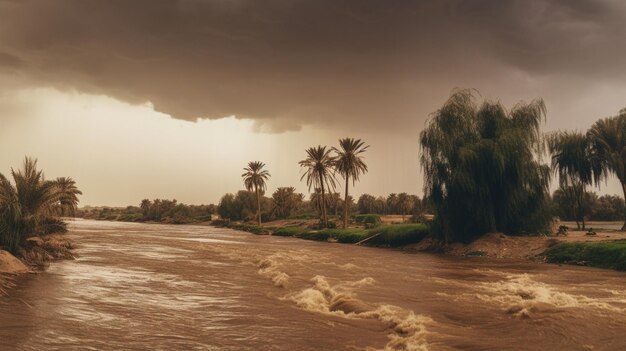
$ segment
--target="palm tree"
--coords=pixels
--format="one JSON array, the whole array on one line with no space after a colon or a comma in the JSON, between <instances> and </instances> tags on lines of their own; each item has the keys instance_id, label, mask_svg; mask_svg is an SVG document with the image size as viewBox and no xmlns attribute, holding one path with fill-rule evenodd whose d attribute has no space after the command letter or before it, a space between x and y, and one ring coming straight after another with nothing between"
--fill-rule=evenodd
<instances>
[{"instance_id":1,"label":"palm tree","mask_svg":"<svg viewBox=\"0 0 626 351\"><path fill-rule=\"evenodd\" d=\"M591 158L594 163L596 172L593 180L597 183L601 180L607 177L609 173L613 173L617 177L621 184L626 202L626 109L623 109L618 116L601 119L594 123L587 134L591 143ZM622 227L622 231L626 230L626 219Z\"/></svg>"},{"instance_id":2,"label":"palm tree","mask_svg":"<svg viewBox=\"0 0 626 351\"><path fill-rule=\"evenodd\" d=\"M343 223L344 228L347 228L348 218L348 212L349 204L348 200L349 190L349 182L351 178L354 186L361 174L366 173L368 169L361 155L370 147L359 139L347 138L339 139L340 148L338 149L334 147L332 149L337 155L335 167L345 180L344 214Z\"/></svg>"},{"instance_id":3,"label":"palm tree","mask_svg":"<svg viewBox=\"0 0 626 351\"><path fill-rule=\"evenodd\" d=\"M260 201L261 191L265 192L266 186L266 182L269 178L271 176L267 170L264 170L265 164L259 161L252 161L248 163L248 167L244 168L245 173L241 174L244 179L244 184L247 190L250 191L254 190L256 196L257 204L257 213L258 225L261 225L261 205Z\"/></svg>"},{"instance_id":4,"label":"palm tree","mask_svg":"<svg viewBox=\"0 0 626 351\"><path fill-rule=\"evenodd\" d=\"M10 182L4 175L0 174L0 243L8 247L10 251L15 252L23 239L27 236L33 234L43 219L54 213L54 208L59 205L64 195L55 181L48 181L44 179L43 171L37 170L37 160L26 157L23 164L23 168L17 171L12 169L11 172L15 185Z\"/></svg>"},{"instance_id":5,"label":"palm tree","mask_svg":"<svg viewBox=\"0 0 626 351\"><path fill-rule=\"evenodd\" d=\"M321 197L322 220L325 227L327 227L328 223L326 211L326 200L325 196L326 190L335 189L336 181L334 173L335 159L331 154L331 149L326 150L326 146L311 147L306 150L307 158L299 162L300 166L306 169L305 173L302 175L301 180L306 177L309 191L313 188L319 188Z\"/></svg>"},{"instance_id":6,"label":"palm tree","mask_svg":"<svg viewBox=\"0 0 626 351\"><path fill-rule=\"evenodd\" d=\"M76 183L71 177L58 177L54 182L58 189L60 198L59 200L60 214L65 215L74 216L79 201L78 199L78 195L82 195L82 192L77 188Z\"/></svg>"},{"instance_id":7,"label":"palm tree","mask_svg":"<svg viewBox=\"0 0 626 351\"><path fill-rule=\"evenodd\" d=\"M152 203L151 202L149 199L143 199L140 204L140 208L142 211L143 219L147 219L149 214Z\"/></svg>"},{"instance_id":8,"label":"palm tree","mask_svg":"<svg viewBox=\"0 0 626 351\"><path fill-rule=\"evenodd\" d=\"M591 149L588 136L578 132L558 132L549 136L548 141L548 146L549 150L552 155L552 170L559 175L559 180L560 188L564 190L573 200L573 204L576 208L575 215L578 228L581 229L579 222L582 222L582 229L585 230L585 223L583 207L584 198L586 191L586 186L592 183L595 171L593 159L590 154Z\"/></svg>"},{"instance_id":9,"label":"palm tree","mask_svg":"<svg viewBox=\"0 0 626 351\"><path fill-rule=\"evenodd\" d=\"M303 200L304 195L296 193L296 189L293 187L279 187L272 195L273 207L273 211L277 218L288 218L293 212L299 208Z\"/></svg>"}]
</instances>

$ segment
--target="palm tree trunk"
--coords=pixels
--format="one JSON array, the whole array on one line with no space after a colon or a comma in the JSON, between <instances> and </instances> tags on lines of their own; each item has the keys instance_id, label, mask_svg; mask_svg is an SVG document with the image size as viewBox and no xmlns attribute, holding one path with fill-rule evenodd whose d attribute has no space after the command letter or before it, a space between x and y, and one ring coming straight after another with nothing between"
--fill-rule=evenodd
<instances>
[{"instance_id":1,"label":"palm tree trunk","mask_svg":"<svg viewBox=\"0 0 626 351\"><path fill-rule=\"evenodd\" d=\"M622 187L624 195L625 205L626 203L626 183L624 182L622 182ZM621 229L621 231L626 231L626 218L625 221Z\"/></svg>"},{"instance_id":2,"label":"palm tree trunk","mask_svg":"<svg viewBox=\"0 0 626 351\"><path fill-rule=\"evenodd\" d=\"M328 227L328 224L326 212L325 193L324 182L321 174L320 173L321 193L322 218L324 226L324 227Z\"/></svg>"},{"instance_id":3,"label":"palm tree trunk","mask_svg":"<svg viewBox=\"0 0 626 351\"><path fill-rule=\"evenodd\" d=\"M345 191L344 204L344 226L343 224L344 229L347 228L348 220L348 205L349 207L348 198L349 177L347 174L346 177Z\"/></svg>"},{"instance_id":4,"label":"palm tree trunk","mask_svg":"<svg viewBox=\"0 0 626 351\"><path fill-rule=\"evenodd\" d=\"M259 191L257 186L255 184L255 190L257 201L257 208L258 224L260 227L261 223L261 215L260 200L260 196Z\"/></svg>"}]
</instances>

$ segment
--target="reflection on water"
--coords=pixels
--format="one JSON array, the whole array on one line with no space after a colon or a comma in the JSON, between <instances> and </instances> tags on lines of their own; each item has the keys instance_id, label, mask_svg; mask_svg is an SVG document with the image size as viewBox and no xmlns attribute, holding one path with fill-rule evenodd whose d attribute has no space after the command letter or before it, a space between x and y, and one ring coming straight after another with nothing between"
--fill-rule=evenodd
<instances>
[{"instance_id":1,"label":"reflection on water","mask_svg":"<svg viewBox=\"0 0 626 351\"><path fill-rule=\"evenodd\" d=\"M174 226L85 221L71 223L71 235L78 245L78 260L54 263L46 273L18 278L17 286L0 302L0 349L5 350L173 350L521 350L626 350L626 274L582 267L566 267L480 258L456 258L264 236L200 226Z\"/></svg>"}]
</instances>

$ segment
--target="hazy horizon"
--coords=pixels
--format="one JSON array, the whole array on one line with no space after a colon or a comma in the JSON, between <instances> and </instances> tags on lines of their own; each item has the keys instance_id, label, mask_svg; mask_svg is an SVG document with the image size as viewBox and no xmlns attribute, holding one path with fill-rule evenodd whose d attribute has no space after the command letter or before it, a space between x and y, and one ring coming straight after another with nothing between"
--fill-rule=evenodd
<instances>
[{"instance_id":1,"label":"hazy horizon","mask_svg":"<svg viewBox=\"0 0 626 351\"><path fill-rule=\"evenodd\" d=\"M501 101L510 109L516 102L544 98L549 114L543 130L585 130L597 119L614 115L625 106L626 70L624 55L626 4L619 1L504 1L378 2L374 1L308 2L201 1L197 0L120 2L0 0L0 150L0 173L19 167L25 155L36 157L48 177L73 176L82 191L81 206L136 206L142 198L167 198L190 204L217 203L223 194L244 188L240 176L248 160L264 161L271 174L267 194L281 186L292 186L307 194L297 162L305 157L304 148L320 144L334 146L341 137L361 138L371 146L365 157L370 170L350 192L355 198L364 193L376 195L405 192L422 196L422 174L419 166L418 137L430 113L440 107L454 88L476 88L484 99ZM623 195L619 183L611 178L599 192Z\"/></svg>"}]
</instances>

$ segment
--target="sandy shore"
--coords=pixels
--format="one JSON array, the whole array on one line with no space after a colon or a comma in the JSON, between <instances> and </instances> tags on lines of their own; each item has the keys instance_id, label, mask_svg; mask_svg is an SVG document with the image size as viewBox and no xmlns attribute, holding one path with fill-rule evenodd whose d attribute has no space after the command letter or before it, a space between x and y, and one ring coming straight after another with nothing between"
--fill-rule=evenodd
<instances>
[{"instance_id":1,"label":"sandy shore","mask_svg":"<svg viewBox=\"0 0 626 351\"><path fill-rule=\"evenodd\" d=\"M25 247L20 249L21 258L18 258L7 251L0 250L0 294L6 293L6 289L12 287L12 278L22 274L31 273L36 273L45 269L51 261L63 259L73 259L74 257L71 251L73 247L72 242L64 236L60 234L53 234L40 237L33 237L28 239Z\"/></svg>"}]
</instances>

